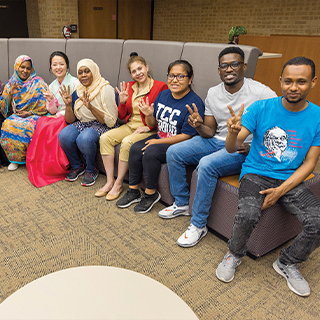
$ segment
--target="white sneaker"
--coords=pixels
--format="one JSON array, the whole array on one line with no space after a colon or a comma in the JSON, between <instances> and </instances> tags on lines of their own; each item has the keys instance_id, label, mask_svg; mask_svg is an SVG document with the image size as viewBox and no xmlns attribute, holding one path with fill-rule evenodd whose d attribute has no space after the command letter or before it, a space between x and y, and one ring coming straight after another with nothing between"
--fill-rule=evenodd
<instances>
[{"instance_id":1,"label":"white sneaker","mask_svg":"<svg viewBox=\"0 0 320 320\"><path fill-rule=\"evenodd\" d=\"M189 205L181 206L180 207L178 206L174 203L174 204L160 211L158 214L161 218L168 219L169 219L184 215L185 216L189 216L190 214L188 210L189 210Z\"/></svg>"},{"instance_id":2,"label":"white sneaker","mask_svg":"<svg viewBox=\"0 0 320 320\"><path fill-rule=\"evenodd\" d=\"M195 245L207 234L208 230L206 226L203 228L198 228L192 224L190 224L190 225L186 231L187 232L183 233L177 241L177 244L183 247L191 247Z\"/></svg>"},{"instance_id":3,"label":"white sneaker","mask_svg":"<svg viewBox=\"0 0 320 320\"><path fill-rule=\"evenodd\" d=\"M18 169L19 164L15 163L10 163L8 167L8 168L9 171L13 171Z\"/></svg>"}]
</instances>

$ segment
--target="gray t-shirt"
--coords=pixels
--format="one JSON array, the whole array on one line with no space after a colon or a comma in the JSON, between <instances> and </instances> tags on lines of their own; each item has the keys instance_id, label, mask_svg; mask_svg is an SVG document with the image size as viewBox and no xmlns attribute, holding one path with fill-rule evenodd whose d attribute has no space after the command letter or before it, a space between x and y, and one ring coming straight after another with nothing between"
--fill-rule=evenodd
<instances>
[{"instance_id":1,"label":"gray t-shirt","mask_svg":"<svg viewBox=\"0 0 320 320\"><path fill-rule=\"evenodd\" d=\"M227 121L231 116L228 107L229 104L237 115L243 102L245 109L255 101L276 97L277 96L275 92L265 85L249 78L244 78L244 83L240 90L233 94L229 93L225 88L224 83L222 83L209 89L205 102L205 115L214 116L217 124L217 129L214 137L220 140L226 140L228 130L227 125ZM252 139L251 133L244 142L250 143Z\"/></svg>"}]
</instances>

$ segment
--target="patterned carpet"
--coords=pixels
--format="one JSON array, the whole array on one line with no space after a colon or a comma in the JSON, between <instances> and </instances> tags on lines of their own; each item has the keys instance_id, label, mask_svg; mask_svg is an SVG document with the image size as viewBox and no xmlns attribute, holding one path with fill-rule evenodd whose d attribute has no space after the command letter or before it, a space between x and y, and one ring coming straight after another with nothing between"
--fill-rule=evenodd
<instances>
[{"instance_id":1,"label":"patterned carpet","mask_svg":"<svg viewBox=\"0 0 320 320\"><path fill-rule=\"evenodd\" d=\"M222 283L215 277L215 270L226 252L227 248L225 241L210 233L195 247L186 249L179 247L176 243L177 238L183 233L190 223L190 217L182 217L168 221L159 218L157 214L164 206L159 203L148 214L137 214L130 208L121 210L116 207L114 202L106 202L104 198L95 198L93 193L105 183L105 176L100 175L95 185L89 188L81 187L79 181L72 183L63 181L38 189L29 182L25 166L20 166L16 172L10 172L5 168L0 168L0 258L0 301L2 301L21 287L40 277L53 272L71 267L91 265L104 265L124 268L144 274L164 284L182 298L201 319L319 319L320 276L319 271L320 259L319 248L312 254L308 262L301 265L300 270L310 284L312 294L307 298L300 298L289 290L284 279L273 270L272 263L277 257L278 249L257 260L245 257L238 268L234 281L229 284Z\"/></svg>"}]
</instances>

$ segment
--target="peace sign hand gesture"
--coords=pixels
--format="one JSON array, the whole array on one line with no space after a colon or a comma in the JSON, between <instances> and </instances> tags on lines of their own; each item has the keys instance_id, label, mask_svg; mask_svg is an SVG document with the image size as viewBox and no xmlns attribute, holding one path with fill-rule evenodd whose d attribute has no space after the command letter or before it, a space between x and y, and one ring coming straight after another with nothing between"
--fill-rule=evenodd
<instances>
[{"instance_id":1,"label":"peace sign hand gesture","mask_svg":"<svg viewBox=\"0 0 320 320\"><path fill-rule=\"evenodd\" d=\"M126 88L125 83L124 81L122 82L120 82L120 91L116 86L116 90L119 96L119 100L121 104L125 104L129 97L129 85L128 83Z\"/></svg>"},{"instance_id":2,"label":"peace sign hand gesture","mask_svg":"<svg viewBox=\"0 0 320 320\"><path fill-rule=\"evenodd\" d=\"M70 86L68 86L68 90L65 86L66 85L62 85L60 88L59 92L66 106L71 106L72 102L72 98L70 92Z\"/></svg>"},{"instance_id":3,"label":"peace sign hand gesture","mask_svg":"<svg viewBox=\"0 0 320 320\"><path fill-rule=\"evenodd\" d=\"M238 115L235 115L235 114L231 106L229 105L228 104L228 108L232 117L227 120L227 124L229 133L234 133L238 134L240 131L242 126L241 125L241 119L244 109L244 104L241 104L241 106Z\"/></svg>"},{"instance_id":4,"label":"peace sign hand gesture","mask_svg":"<svg viewBox=\"0 0 320 320\"><path fill-rule=\"evenodd\" d=\"M192 105L194 109L194 112L192 109L189 105L186 105L187 108L190 114L188 118L188 121L189 125L195 128L199 127L202 123L203 125L203 120L199 113L197 108L194 102Z\"/></svg>"}]
</instances>

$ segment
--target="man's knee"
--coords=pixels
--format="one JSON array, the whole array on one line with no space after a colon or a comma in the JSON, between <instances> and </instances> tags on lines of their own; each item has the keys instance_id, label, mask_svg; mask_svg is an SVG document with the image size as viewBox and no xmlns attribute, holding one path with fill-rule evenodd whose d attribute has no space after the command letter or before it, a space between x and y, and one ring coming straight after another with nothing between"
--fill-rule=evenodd
<instances>
[{"instance_id":1,"label":"man's knee","mask_svg":"<svg viewBox=\"0 0 320 320\"><path fill-rule=\"evenodd\" d=\"M178 157L177 157L179 154L177 146L177 144L173 145L171 145L167 150L166 155L167 163L169 164L174 161L177 161Z\"/></svg>"},{"instance_id":2,"label":"man's knee","mask_svg":"<svg viewBox=\"0 0 320 320\"><path fill-rule=\"evenodd\" d=\"M197 171L198 175L202 175L202 174L211 176L213 175L218 177L218 173L216 165L215 165L213 157L210 156L212 155L208 155L201 158L199 162L197 167Z\"/></svg>"},{"instance_id":3,"label":"man's knee","mask_svg":"<svg viewBox=\"0 0 320 320\"><path fill-rule=\"evenodd\" d=\"M257 223L258 223L259 219L252 219L251 220L250 215L242 215L242 214L238 212L234 219L234 223L233 228L240 230L243 230L243 232L248 233L252 232Z\"/></svg>"},{"instance_id":4,"label":"man's knee","mask_svg":"<svg viewBox=\"0 0 320 320\"><path fill-rule=\"evenodd\" d=\"M306 215L307 217L304 219L303 224L304 228L307 233L317 235L319 238L320 236L320 208L318 207L310 209L310 212L312 209L312 214Z\"/></svg>"},{"instance_id":5,"label":"man's knee","mask_svg":"<svg viewBox=\"0 0 320 320\"><path fill-rule=\"evenodd\" d=\"M244 221L249 224L255 226L258 222L260 218L261 214L261 207L263 202L263 198L257 198L253 196L247 196L249 197L241 198L239 199L238 210L237 216Z\"/></svg>"}]
</instances>

